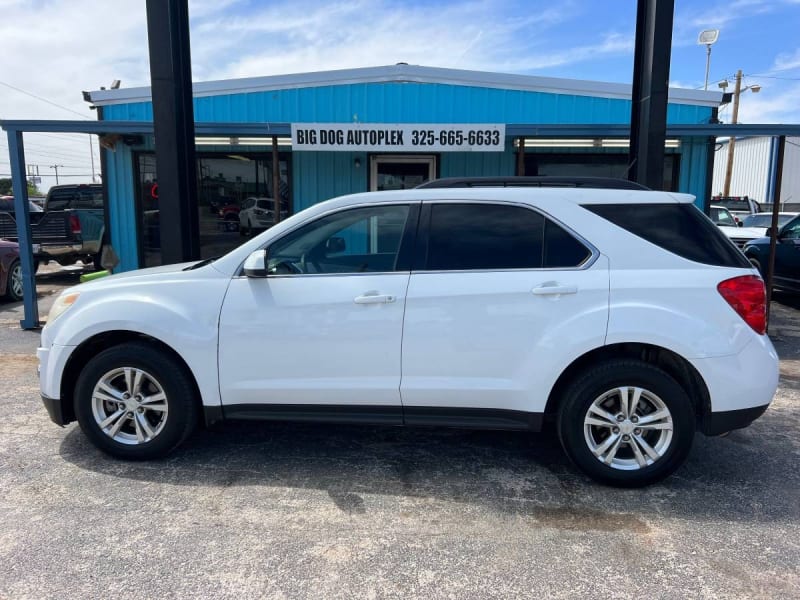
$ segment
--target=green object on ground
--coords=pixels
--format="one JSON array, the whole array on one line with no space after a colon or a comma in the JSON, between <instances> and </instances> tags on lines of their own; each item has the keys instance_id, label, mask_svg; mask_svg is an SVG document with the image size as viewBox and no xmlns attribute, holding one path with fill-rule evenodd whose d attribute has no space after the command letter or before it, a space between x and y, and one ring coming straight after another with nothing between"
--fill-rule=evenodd
<instances>
[{"instance_id":1,"label":"green object on ground","mask_svg":"<svg viewBox=\"0 0 800 600\"><path fill-rule=\"evenodd\" d=\"M83 283L96 279L110 275L109 271L105 270L97 271L91 273L87 273L80 276L80 282Z\"/></svg>"}]
</instances>

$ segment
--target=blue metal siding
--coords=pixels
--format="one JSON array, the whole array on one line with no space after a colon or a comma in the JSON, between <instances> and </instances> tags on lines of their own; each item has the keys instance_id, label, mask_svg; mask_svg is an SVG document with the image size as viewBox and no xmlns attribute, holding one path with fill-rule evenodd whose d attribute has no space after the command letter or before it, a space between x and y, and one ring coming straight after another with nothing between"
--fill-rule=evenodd
<instances>
[{"instance_id":1,"label":"blue metal siding","mask_svg":"<svg viewBox=\"0 0 800 600\"><path fill-rule=\"evenodd\" d=\"M476 122L566 124L584 123L625 124L630 121L630 100L438 84L400 83L372 83L305 88L194 98L195 119L200 122L410 122ZM152 120L152 108L150 102L105 106L105 118L111 120ZM668 123L703 123L711 117L711 108L684 104L669 104L667 113Z\"/></svg>"},{"instance_id":2,"label":"blue metal siding","mask_svg":"<svg viewBox=\"0 0 800 600\"><path fill-rule=\"evenodd\" d=\"M359 122L392 123L397 122L543 124L628 124L632 105L629 100L439 84L401 83L366 83L211 96L194 99L195 120L199 122ZM301 210L317 202L343 194L367 191L369 163L367 153L333 152L294 152L292 156L292 186L295 211ZM134 170L131 148L118 143L116 152L108 152L109 204L112 242L121 259L120 271L138 268L136 223L134 205ZM516 158L509 139L505 151L488 153L439 153L439 173L441 177L475 175L514 175ZM684 139L681 148L680 191L696 194L700 205L705 189L707 147L704 139ZM108 120L152 121L152 106L150 102L104 106L104 118ZM670 104L666 113L670 124L709 122L712 108L682 104ZM355 158L360 158L361 167L355 167ZM152 149L152 140L148 139L145 146Z\"/></svg>"},{"instance_id":3,"label":"blue metal siding","mask_svg":"<svg viewBox=\"0 0 800 600\"><path fill-rule=\"evenodd\" d=\"M336 152L297 152L292 155L293 190L292 194L295 213L321 201L345 194L367 191L369 164L366 153ZM361 167L355 167L355 158L360 160Z\"/></svg>"},{"instance_id":4,"label":"blue metal siding","mask_svg":"<svg viewBox=\"0 0 800 600\"><path fill-rule=\"evenodd\" d=\"M706 138L683 138L681 146L681 158L679 182L679 192L693 194L696 198L695 203L699 208L703 209L707 174L707 156L708 148Z\"/></svg>"},{"instance_id":5,"label":"blue metal siding","mask_svg":"<svg viewBox=\"0 0 800 600\"><path fill-rule=\"evenodd\" d=\"M130 147L120 143L116 147L116 151L105 150L107 159L107 170L109 198L107 205L109 215L111 244L120 259L120 263L116 271L128 271L138 268L137 225L134 196L135 192L135 186L133 174L133 157Z\"/></svg>"}]
</instances>

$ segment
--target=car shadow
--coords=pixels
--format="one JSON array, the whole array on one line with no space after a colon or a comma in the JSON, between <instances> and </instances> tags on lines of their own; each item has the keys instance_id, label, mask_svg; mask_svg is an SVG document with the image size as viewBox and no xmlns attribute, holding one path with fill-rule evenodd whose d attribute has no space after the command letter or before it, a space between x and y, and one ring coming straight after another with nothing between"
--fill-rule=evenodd
<instances>
[{"instance_id":1,"label":"car shadow","mask_svg":"<svg viewBox=\"0 0 800 600\"><path fill-rule=\"evenodd\" d=\"M340 510L353 514L367 513L365 495L420 498L474 505L503 514L533 517L546 525L562 529L648 532L655 517L666 516L690 520L711 518L742 522L773 520L795 522L800 515L798 475L793 458L800 449L793 431L784 418L769 413L747 430L736 431L724 438L707 438L698 434L689 461L672 477L648 488L628 490L601 486L589 480L570 464L552 433L534 435L523 432L477 431L276 423L230 422L218 431L200 430L169 458L150 462L125 462L108 457L94 448L75 426L63 439L59 452L64 459L82 469L107 476L154 483L203 488L231 488L253 485L324 491ZM773 422L783 423L777 432Z\"/></svg>"}]
</instances>

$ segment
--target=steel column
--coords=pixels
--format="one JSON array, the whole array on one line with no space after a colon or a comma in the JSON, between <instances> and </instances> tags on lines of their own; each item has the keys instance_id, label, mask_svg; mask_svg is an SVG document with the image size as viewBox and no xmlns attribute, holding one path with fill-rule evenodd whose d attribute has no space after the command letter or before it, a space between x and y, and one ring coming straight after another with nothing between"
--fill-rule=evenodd
<instances>
[{"instance_id":1,"label":"steel column","mask_svg":"<svg viewBox=\"0 0 800 600\"><path fill-rule=\"evenodd\" d=\"M659 190L663 188L664 147L666 136L666 123L669 71L674 8L674 0L638 0L632 95L631 128L628 179L642 184L652 189Z\"/></svg>"},{"instance_id":2,"label":"steel column","mask_svg":"<svg viewBox=\"0 0 800 600\"><path fill-rule=\"evenodd\" d=\"M772 201L773 202L771 227L770 232L770 243L766 279L766 312L767 326L769 325L770 307L772 296L772 289L774 278L774 271L777 242L778 228L778 222L780 207L780 199L785 149L786 136L782 135L778 137L776 159L776 169L774 177Z\"/></svg>"},{"instance_id":3,"label":"steel column","mask_svg":"<svg viewBox=\"0 0 800 600\"><path fill-rule=\"evenodd\" d=\"M7 135L11 168L12 182L20 259L22 269L23 285L24 318L19 322L22 329L33 329L38 328L40 324L39 319L31 235L29 203L25 165L23 135L22 131L8 130Z\"/></svg>"},{"instance_id":4,"label":"steel column","mask_svg":"<svg viewBox=\"0 0 800 600\"><path fill-rule=\"evenodd\" d=\"M159 210L162 263L181 262L200 258L199 225L194 130L189 32L188 0L146 0L154 129L156 141L156 161L159 189Z\"/></svg>"}]
</instances>

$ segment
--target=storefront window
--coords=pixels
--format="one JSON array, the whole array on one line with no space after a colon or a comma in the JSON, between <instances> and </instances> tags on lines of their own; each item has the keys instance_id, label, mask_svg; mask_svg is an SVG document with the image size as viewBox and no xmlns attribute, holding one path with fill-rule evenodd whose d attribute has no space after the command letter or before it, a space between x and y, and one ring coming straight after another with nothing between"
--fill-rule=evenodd
<instances>
[{"instance_id":1,"label":"storefront window","mask_svg":"<svg viewBox=\"0 0 800 600\"><path fill-rule=\"evenodd\" d=\"M627 179L628 161L628 154L592 154L584 153L556 154L534 153L528 152L525 156L525 176L566 176L607 177ZM664 158L664 172L663 191L676 191L678 186L678 156L674 154L667 154Z\"/></svg>"},{"instance_id":2,"label":"storefront window","mask_svg":"<svg viewBox=\"0 0 800 600\"><path fill-rule=\"evenodd\" d=\"M274 198L271 154L240 153L220 154L200 154L197 159L198 187L198 213L201 259L224 254L242 243L245 235L258 231L253 228L240 228L240 212L248 198ZM165 200L159 197L155 155L151 153L138 154L137 168L138 198L138 210L140 229L140 266L153 266L161 264L160 223L158 203ZM278 194L281 199L281 219L291 214L291 198L289 166L289 154L282 153L279 158L280 180Z\"/></svg>"}]
</instances>

